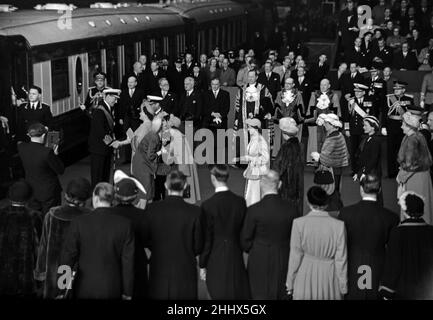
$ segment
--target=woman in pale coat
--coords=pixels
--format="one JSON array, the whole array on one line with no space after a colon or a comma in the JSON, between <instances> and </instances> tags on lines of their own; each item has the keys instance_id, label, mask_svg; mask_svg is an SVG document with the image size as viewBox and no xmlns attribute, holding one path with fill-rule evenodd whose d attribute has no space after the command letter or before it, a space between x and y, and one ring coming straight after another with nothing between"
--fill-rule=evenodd
<instances>
[{"instance_id":1,"label":"woman in pale coat","mask_svg":"<svg viewBox=\"0 0 433 320\"><path fill-rule=\"evenodd\" d=\"M305 216L295 219L293 223L291 236L289 264L287 279L287 287L289 295L293 295L293 300L342 300L347 291L347 260L346 233L344 223L330 216L325 210L328 199L326 192L318 186L314 186L307 192L308 202L311 212Z\"/></svg>"},{"instance_id":2,"label":"woman in pale coat","mask_svg":"<svg viewBox=\"0 0 433 320\"><path fill-rule=\"evenodd\" d=\"M166 147L168 151L167 155L163 155L163 161L167 164L176 166L186 176L189 187L189 194L185 194L185 201L191 204L194 204L201 200L200 189L197 166L194 160L192 149L192 142L190 143L186 140L185 135L178 129L181 124L181 120L175 116L171 115L167 123L168 125L171 138L170 144Z\"/></svg>"},{"instance_id":3,"label":"woman in pale coat","mask_svg":"<svg viewBox=\"0 0 433 320\"><path fill-rule=\"evenodd\" d=\"M261 200L260 181L261 176L268 172L270 165L270 156L268 144L264 137L261 134L261 124L260 120L254 118L245 120L250 136L250 141L247 147L246 154L243 158L244 161L248 162L248 166L243 175L246 180L245 195L247 206L253 205Z\"/></svg>"}]
</instances>

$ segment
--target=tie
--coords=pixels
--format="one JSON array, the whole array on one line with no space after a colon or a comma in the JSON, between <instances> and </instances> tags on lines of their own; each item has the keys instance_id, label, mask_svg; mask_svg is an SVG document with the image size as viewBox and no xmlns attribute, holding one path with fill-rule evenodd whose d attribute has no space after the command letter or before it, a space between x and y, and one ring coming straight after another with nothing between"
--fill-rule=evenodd
<instances>
[{"instance_id":1,"label":"tie","mask_svg":"<svg viewBox=\"0 0 433 320\"><path fill-rule=\"evenodd\" d=\"M32 103L31 105L31 109L34 110L36 110L36 103Z\"/></svg>"},{"instance_id":2,"label":"tie","mask_svg":"<svg viewBox=\"0 0 433 320\"><path fill-rule=\"evenodd\" d=\"M132 90L131 88L129 93L131 98L132 98L134 92L133 89Z\"/></svg>"},{"instance_id":3,"label":"tie","mask_svg":"<svg viewBox=\"0 0 433 320\"><path fill-rule=\"evenodd\" d=\"M190 96L190 92L188 91L187 93L187 97L189 97Z\"/></svg>"},{"instance_id":4,"label":"tie","mask_svg":"<svg viewBox=\"0 0 433 320\"><path fill-rule=\"evenodd\" d=\"M214 95L216 99L217 97L217 91L214 91Z\"/></svg>"},{"instance_id":5,"label":"tie","mask_svg":"<svg viewBox=\"0 0 433 320\"><path fill-rule=\"evenodd\" d=\"M267 74L267 76L268 82L270 78L270 74Z\"/></svg>"}]
</instances>

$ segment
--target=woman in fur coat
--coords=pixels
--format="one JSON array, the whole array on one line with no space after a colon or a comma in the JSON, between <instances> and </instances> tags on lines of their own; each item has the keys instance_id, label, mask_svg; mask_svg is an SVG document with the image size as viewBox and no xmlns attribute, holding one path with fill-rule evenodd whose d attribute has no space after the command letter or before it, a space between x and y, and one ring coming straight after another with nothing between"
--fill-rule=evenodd
<instances>
[{"instance_id":1,"label":"woman in fur coat","mask_svg":"<svg viewBox=\"0 0 433 320\"><path fill-rule=\"evenodd\" d=\"M420 127L421 113L416 110L406 112L403 116L402 128L405 135L402 141L397 160L400 166L400 169L397 177L398 187L397 198L406 191L412 191L424 197L424 219L429 224L433 223L433 188L430 176L430 168L432 165L432 157L430 154L427 143L423 135L418 129Z\"/></svg>"},{"instance_id":2,"label":"woman in fur coat","mask_svg":"<svg viewBox=\"0 0 433 320\"><path fill-rule=\"evenodd\" d=\"M66 205L51 208L45 216L39 248L35 272L35 280L43 282L43 297L49 299L53 299L57 297L58 293L57 281L60 256L62 252L65 236L71 222L78 217L91 211L84 207L87 199L91 196L91 186L89 180L82 178L77 178L68 183L65 193Z\"/></svg>"}]
</instances>

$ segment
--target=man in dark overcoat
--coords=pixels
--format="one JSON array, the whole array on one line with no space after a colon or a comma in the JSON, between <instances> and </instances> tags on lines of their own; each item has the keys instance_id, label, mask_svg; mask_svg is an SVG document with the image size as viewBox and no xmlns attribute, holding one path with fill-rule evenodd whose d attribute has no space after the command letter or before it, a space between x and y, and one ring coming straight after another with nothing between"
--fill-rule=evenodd
<instances>
[{"instance_id":1,"label":"man in dark overcoat","mask_svg":"<svg viewBox=\"0 0 433 320\"><path fill-rule=\"evenodd\" d=\"M169 195L162 201L151 203L146 209L149 220L149 238L148 247L151 251L149 282L149 295L151 299L166 300L197 300L197 265L196 256L202 252L202 232L200 224L200 208L196 206L186 203L183 199L184 192L187 187L185 175L177 169L168 174L165 186Z\"/></svg>"},{"instance_id":2,"label":"man in dark overcoat","mask_svg":"<svg viewBox=\"0 0 433 320\"><path fill-rule=\"evenodd\" d=\"M266 175L262 176L260 183L260 188L263 195L262 200L248 208L246 217L242 233L242 244L244 251L249 253L247 270L249 278L252 299L267 300L278 300L283 299L286 295L286 281L290 248L290 241L292 225L293 220L297 217L297 210L296 206L281 199L278 194L278 190L280 183L278 172L271 170Z\"/></svg>"},{"instance_id":3,"label":"man in dark overcoat","mask_svg":"<svg viewBox=\"0 0 433 320\"><path fill-rule=\"evenodd\" d=\"M362 200L356 204L342 208L339 215L339 219L345 222L347 237L348 261L348 290L347 299L366 300L374 300L378 299L378 292L379 282L381 278L385 259L385 251L390 235L391 229L397 226L399 222L399 218L397 214L385 208L377 202L377 194L379 193L381 186L379 178L373 174L367 174L361 181L360 189ZM366 287L360 287L358 283L365 283ZM365 281L361 278L365 276Z\"/></svg>"},{"instance_id":4,"label":"man in dark overcoat","mask_svg":"<svg viewBox=\"0 0 433 320\"><path fill-rule=\"evenodd\" d=\"M202 203L201 221L205 239L204 248L199 261L201 278L206 281L208 292L212 299L222 300L233 299L249 299L249 285L240 242L240 235L246 211L246 203L244 198L237 195L230 191L227 185L227 181L229 177L229 173L227 165L213 165L210 171L212 184L215 189L215 194L210 198Z\"/></svg>"},{"instance_id":5,"label":"man in dark overcoat","mask_svg":"<svg viewBox=\"0 0 433 320\"><path fill-rule=\"evenodd\" d=\"M94 190L92 200L95 209L92 213L75 218L70 226L65 242L60 264L76 271L75 277L72 284L73 296L79 299L131 299L133 293L134 277L134 233L130 221L113 213L112 203L114 198L114 189L112 185L104 182L98 184ZM63 277L68 277L68 270L59 276L58 283L62 283Z\"/></svg>"}]
</instances>

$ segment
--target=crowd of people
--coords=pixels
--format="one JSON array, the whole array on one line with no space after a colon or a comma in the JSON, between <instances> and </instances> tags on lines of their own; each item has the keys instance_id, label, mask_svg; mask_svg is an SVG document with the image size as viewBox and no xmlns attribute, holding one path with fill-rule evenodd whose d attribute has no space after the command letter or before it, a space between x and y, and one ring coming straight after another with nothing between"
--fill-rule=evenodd
<instances>
[{"instance_id":1,"label":"crowd of people","mask_svg":"<svg viewBox=\"0 0 433 320\"><path fill-rule=\"evenodd\" d=\"M10 205L0 211L0 295L52 299L135 299L192 300L198 298L198 279L206 282L208 299L308 300L327 299L432 299L433 227L423 221L424 207L423 197L412 191L406 191L400 197L399 202L403 215L401 223L397 214L383 207L377 199L382 185L377 175L369 174L362 178L360 184L361 202L342 208L337 219L327 213L330 197L323 187L313 186L307 191L308 214L300 218L296 203L284 200L279 193L281 182L278 172L269 169L258 182L263 197L255 204L248 207L246 199L233 193L229 186L229 166L216 164L209 167L210 179L216 192L199 207L186 202L182 196L187 186L186 177L181 171L174 169L168 174L164 184L168 195L164 200L148 204L144 210L133 205L139 193L147 191L139 181L119 170L115 171L113 185L102 181L92 190L90 182L84 178L74 178L66 185L64 205L53 207L44 215L28 207L33 191L29 183L23 180L14 183L9 190ZM90 197L93 210L85 205ZM249 254L245 264L244 254Z\"/></svg>"},{"instance_id":2,"label":"crowd of people","mask_svg":"<svg viewBox=\"0 0 433 320\"><path fill-rule=\"evenodd\" d=\"M50 108L41 102L42 89L33 85L28 91L28 101L17 106L18 150L25 172L25 181L14 182L9 191L10 204L0 210L0 294L22 296L63 297L110 299L198 299L198 279L206 282L209 299L433 299L433 159L433 101L429 91L433 73L425 76L419 107L406 91L407 83L392 76L394 50L405 58L411 44L410 38L392 49L386 43L394 43L398 33L387 37L378 27L382 11L385 24L397 22L404 35L416 33L411 18L415 12L423 38L429 27L421 17L426 11L426 2L421 0L419 11L405 1L393 1L391 12L382 0L373 10L373 22L369 18L364 31L358 28L356 10L361 10L348 0L339 25L346 61L339 65L336 82L330 78L328 57L323 54L313 64L307 64L303 48L271 48L266 52L242 49L225 53L216 48L209 57L205 54L195 57L190 53L179 56L171 65L167 58L140 56L123 79L119 89L108 87L105 73L98 71L81 108L90 119L89 149L90 157L90 180L75 177L66 185L63 198L59 177L65 168L58 155L58 145L46 144L51 120ZM233 149L233 159L221 155L217 145L207 158L215 194L202 202L194 151L197 147L185 134L206 128L214 135L233 127L233 137L226 135L223 150ZM385 175L381 160L387 159L387 177L394 179L401 212L391 212L383 206L382 181ZM361 202L348 206L341 199L342 177L350 166L353 183L359 183ZM242 197L229 190L229 165L244 172L245 190ZM304 170L307 165L314 167L314 186L304 191ZM120 156L131 166L127 172L116 170L119 166ZM226 87L237 87L233 105ZM8 118L0 117L3 130L9 130ZM382 140L387 142L386 156L382 154ZM234 113L234 123L229 123L229 112ZM305 191L308 211L304 213ZM85 204L90 197L93 210Z\"/></svg>"},{"instance_id":3,"label":"crowd of people","mask_svg":"<svg viewBox=\"0 0 433 320\"><path fill-rule=\"evenodd\" d=\"M433 43L433 23L430 3L426 0L413 1L407 0L401 0L358 1L358 8L353 0L348 0L344 9L340 12L338 30L340 38L340 51L343 55L342 60L347 63L356 62L360 67L368 69L374 67L382 69L388 67L397 70L413 70L432 71L432 62L431 51Z\"/></svg>"}]
</instances>

